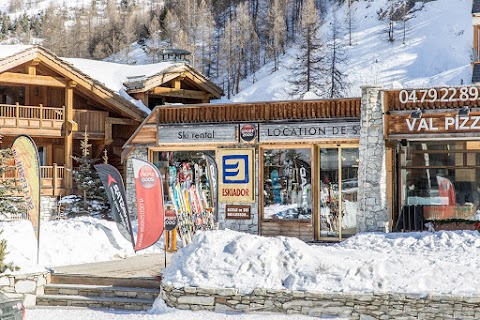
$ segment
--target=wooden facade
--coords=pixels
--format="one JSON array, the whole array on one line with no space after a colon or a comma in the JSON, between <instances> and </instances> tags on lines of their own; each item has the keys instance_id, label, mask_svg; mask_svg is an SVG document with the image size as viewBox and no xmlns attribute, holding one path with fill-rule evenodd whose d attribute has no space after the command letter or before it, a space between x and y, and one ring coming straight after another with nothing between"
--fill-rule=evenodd
<instances>
[{"instance_id":1,"label":"wooden facade","mask_svg":"<svg viewBox=\"0 0 480 320\"><path fill-rule=\"evenodd\" d=\"M273 220L263 218L264 191L265 185L263 164L264 160L263 153L275 149L287 150L297 148L309 150L312 158L311 167L312 194L314 194L311 205L314 212L319 212L319 197L320 189L319 182L320 172L319 153L322 148L358 148L359 138L360 98L350 99L316 100L242 103L224 104L205 104L182 106L165 105L156 107L137 129L124 146L122 159L126 160L132 150L138 147L147 149L151 162L159 161L154 155L180 151L209 151L217 154L221 148L255 148L257 156L255 162L258 168L254 183L258 186L258 197L253 205L258 208L259 214L258 222L259 234L267 236L275 236L280 235L297 237L306 241L322 239L319 214L314 214L312 219ZM284 137L279 140L262 138L262 128L279 126L283 130L311 125L313 131L323 126L327 127L332 124L340 126L356 125L354 136L336 135L309 137ZM204 128L218 129L221 134L230 127L234 129L238 136L222 141L214 139L210 142L200 139L196 142L167 140L162 139L163 131L200 130ZM240 135L241 129L244 124L255 126L258 130L256 139L249 142L243 141ZM342 236L341 232L334 240L340 240Z\"/></svg>"},{"instance_id":2,"label":"wooden facade","mask_svg":"<svg viewBox=\"0 0 480 320\"><path fill-rule=\"evenodd\" d=\"M91 77L75 66L45 49L38 46L0 46L13 53L0 55L0 133L3 137L1 143L3 147L10 147L15 137L20 134L27 134L31 136L39 148L43 189L41 194L57 196L71 194L73 186L71 171L76 165L71 156L81 156L80 142L86 132L92 147L91 154L93 158L100 159L106 149L108 157L108 162L124 173L124 166L121 162L122 147L148 114L148 110L140 108L102 83ZM144 87L139 87L132 91L133 97L157 90L157 86L167 85L187 87L182 81L178 84L180 76L195 78L199 83L203 80L208 84L198 84L197 88L202 87L215 88L215 94L204 93L206 98L202 102L209 102L208 97L216 97L221 95L221 91L207 80L201 77L190 67L181 65L170 74L167 69L149 78ZM176 94L171 102L182 102L181 93ZM169 78L167 82L160 80Z\"/></svg>"},{"instance_id":3,"label":"wooden facade","mask_svg":"<svg viewBox=\"0 0 480 320\"><path fill-rule=\"evenodd\" d=\"M156 106L174 103L189 104L209 103L213 99L219 99L223 94L223 90L214 84L187 64L183 62L178 62L162 71L162 74L158 74L148 77L137 77L128 79L124 84L127 88L127 92L133 97L142 101L148 108L152 109Z\"/></svg>"}]
</instances>

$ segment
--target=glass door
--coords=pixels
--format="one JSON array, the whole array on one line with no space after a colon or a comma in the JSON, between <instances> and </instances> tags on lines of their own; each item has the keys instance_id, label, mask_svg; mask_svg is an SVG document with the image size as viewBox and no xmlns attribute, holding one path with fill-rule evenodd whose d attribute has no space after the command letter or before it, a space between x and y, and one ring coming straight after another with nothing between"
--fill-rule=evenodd
<instances>
[{"instance_id":1,"label":"glass door","mask_svg":"<svg viewBox=\"0 0 480 320\"><path fill-rule=\"evenodd\" d=\"M320 167L319 180L319 224L320 238L339 239L350 236L356 233L357 196L358 188L358 147L320 147L319 152Z\"/></svg>"},{"instance_id":2,"label":"glass door","mask_svg":"<svg viewBox=\"0 0 480 320\"><path fill-rule=\"evenodd\" d=\"M339 203L339 173L338 148L322 148L320 151L320 214L320 237L339 237L339 212L340 208Z\"/></svg>"}]
</instances>

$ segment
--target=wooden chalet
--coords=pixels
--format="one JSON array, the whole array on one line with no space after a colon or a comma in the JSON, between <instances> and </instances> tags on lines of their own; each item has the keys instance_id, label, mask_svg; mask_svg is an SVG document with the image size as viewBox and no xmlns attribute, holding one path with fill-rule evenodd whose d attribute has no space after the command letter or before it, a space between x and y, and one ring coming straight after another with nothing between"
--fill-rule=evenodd
<instances>
[{"instance_id":1,"label":"wooden chalet","mask_svg":"<svg viewBox=\"0 0 480 320\"><path fill-rule=\"evenodd\" d=\"M150 76L142 75L136 75L128 78L124 84L127 89L128 94L137 99L141 100L145 105L151 109L158 105L162 105L174 103L191 104L209 103L213 99L219 99L223 94L223 90L210 81L203 75L194 70L188 63L187 57L190 53L184 50L171 49L169 50L163 50L160 54L164 63L170 65L163 70L161 75L155 74Z\"/></svg>"},{"instance_id":2,"label":"wooden chalet","mask_svg":"<svg viewBox=\"0 0 480 320\"><path fill-rule=\"evenodd\" d=\"M56 196L70 194L73 188L71 169L76 165L71 156L81 156L80 142L86 132L92 147L91 157L100 159L107 149L108 162L124 173L124 167L121 163L121 155L122 147L151 110L146 107L161 103L209 102L210 98L220 98L221 90L192 68L184 63L168 62L146 66L130 66L91 60L60 58L51 52L39 46L0 46L0 134L4 137L1 141L3 147L10 147L15 137L20 134L29 134L38 146L41 165L42 194ZM137 78L135 87L132 80L139 75L144 78L141 82Z\"/></svg>"}]
</instances>

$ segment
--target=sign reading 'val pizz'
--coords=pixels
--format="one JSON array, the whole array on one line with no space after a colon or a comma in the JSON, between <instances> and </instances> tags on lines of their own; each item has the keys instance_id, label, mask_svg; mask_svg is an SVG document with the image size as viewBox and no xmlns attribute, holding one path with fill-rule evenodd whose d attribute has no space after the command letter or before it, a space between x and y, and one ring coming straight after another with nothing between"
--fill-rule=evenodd
<instances>
[{"instance_id":1,"label":"sign reading 'val pizz'","mask_svg":"<svg viewBox=\"0 0 480 320\"><path fill-rule=\"evenodd\" d=\"M438 113L430 115L423 114L421 118L413 118L408 114L395 114L388 116L388 122L387 131L389 135L433 134L467 134L469 133L480 132L480 114L471 114L467 116L461 116L451 112L442 114Z\"/></svg>"}]
</instances>

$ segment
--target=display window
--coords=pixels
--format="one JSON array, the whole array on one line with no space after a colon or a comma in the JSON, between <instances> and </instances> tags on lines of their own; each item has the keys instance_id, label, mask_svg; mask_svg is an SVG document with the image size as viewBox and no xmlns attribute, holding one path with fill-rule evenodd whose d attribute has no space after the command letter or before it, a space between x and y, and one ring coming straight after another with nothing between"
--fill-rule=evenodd
<instances>
[{"instance_id":1,"label":"display window","mask_svg":"<svg viewBox=\"0 0 480 320\"><path fill-rule=\"evenodd\" d=\"M213 229L217 220L216 215L216 199L217 195L216 184L217 174L214 170L214 163L215 151L204 150L206 151L157 151L153 152L153 163L158 167L163 179L163 185L165 204L166 208L174 211L177 215L179 222L179 233L188 243L196 230L206 230Z\"/></svg>"},{"instance_id":2,"label":"display window","mask_svg":"<svg viewBox=\"0 0 480 320\"><path fill-rule=\"evenodd\" d=\"M320 238L326 238L331 237L338 238L347 237L356 233L357 198L358 188L358 170L359 156L357 147L320 147L319 152L320 172L319 176L320 210Z\"/></svg>"},{"instance_id":3,"label":"display window","mask_svg":"<svg viewBox=\"0 0 480 320\"><path fill-rule=\"evenodd\" d=\"M479 142L463 141L420 142L409 142L402 146L400 155L401 171L401 211L406 212L414 208L417 213L423 214L423 219L432 221L443 220L480 220L480 147Z\"/></svg>"},{"instance_id":4,"label":"display window","mask_svg":"<svg viewBox=\"0 0 480 320\"><path fill-rule=\"evenodd\" d=\"M296 220L311 221L312 215L312 195L311 148L284 148L282 149L263 149L263 219L270 220Z\"/></svg>"}]
</instances>

